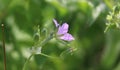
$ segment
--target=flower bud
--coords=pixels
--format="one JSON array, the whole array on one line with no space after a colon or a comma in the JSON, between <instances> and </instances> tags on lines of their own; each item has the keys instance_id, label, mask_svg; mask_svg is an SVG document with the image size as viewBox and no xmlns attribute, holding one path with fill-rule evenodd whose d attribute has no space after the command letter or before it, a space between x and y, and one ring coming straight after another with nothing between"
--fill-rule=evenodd
<instances>
[{"instance_id":1,"label":"flower bud","mask_svg":"<svg viewBox=\"0 0 120 70\"><path fill-rule=\"evenodd\" d=\"M48 34L47 33L47 29L45 28L44 27L41 31L41 36L45 38Z\"/></svg>"},{"instance_id":2,"label":"flower bud","mask_svg":"<svg viewBox=\"0 0 120 70\"><path fill-rule=\"evenodd\" d=\"M38 42L40 38L40 34L39 33L35 33L33 38L35 42Z\"/></svg>"}]
</instances>

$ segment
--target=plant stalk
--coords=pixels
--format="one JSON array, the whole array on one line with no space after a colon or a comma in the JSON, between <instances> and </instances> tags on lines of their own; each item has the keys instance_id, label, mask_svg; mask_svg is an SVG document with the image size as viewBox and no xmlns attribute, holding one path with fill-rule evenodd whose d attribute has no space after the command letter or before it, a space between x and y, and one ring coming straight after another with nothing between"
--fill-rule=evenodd
<instances>
[{"instance_id":1,"label":"plant stalk","mask_svg":"<svg viewBox=\"0 0 120 70\"><path fill-rule=\"evenodd\" d=\"M4 70L6 70L6 54L5 43L4 30L4 24L0 25L2 26L2 37L3 49L4 61Z\"/></svg>"},{"instance_id":2,"label":"plant stalk","mask_svg":"<svg viewBox=\"0 0 120 70\"><path fill-rule=\"evenodd\" d=\"M22 70L26 70L26 67L29 61L34 54L31 54L26 61L24 65Z\"/></svg>"}]
</instances>

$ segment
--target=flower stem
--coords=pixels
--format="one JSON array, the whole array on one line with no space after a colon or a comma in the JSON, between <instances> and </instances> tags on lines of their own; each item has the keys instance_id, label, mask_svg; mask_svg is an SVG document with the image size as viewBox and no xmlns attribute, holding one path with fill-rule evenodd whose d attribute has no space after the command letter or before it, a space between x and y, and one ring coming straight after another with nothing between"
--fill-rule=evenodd
<instances>
[{"instance_id":1,"label":"flower stem","mask_svg":"<svg viewBox=\"0 0 120 70\"><path fill-rule=\"evenodd\" d=\"M51 56L50 56L43 53L39 54L41 55L49 58L56 58Z\"/></svg>"},{"instance_id":2,"label":"flower stem","mask_svg":"<svg viewBox=\"0 0 120 70\"><path fill-rule=\"evenodd\" d=\"M29 61L34 54L31 54L26 61L24 65L22 70L26 70L26 67Z\"/></svg>"},{"instance_id":3,"label":"flower stem","mask_svg":"<svg viewBox=\"0 0 120 70\"><path fill-rule=\"evenodd\" d=\"M45 39L39 44L37 45L41 47L44 45L50 40L54 37L51 35L49 36ZM32 53L28 58L25 63L22 70L26 70L26 67L28 63L31 58L31 57L35 55L35 53ZM41 53L41 55L51 58L54 58L45 54Z\"/></svg>"},{"instance_id":4,"label":"flower stem","mask_svg":"<svg viewBox=\"0 0 120 70\"><path fill-rule=\"evenodd\" d=\"M0 25L2 26L2 33L3 43L3 47L4 59L4 70L6 70L6 52L5 45L4 32L4 24Z\"/></svg>"},{"instance_id":5,"label":"flower stem","mask_svg":"<svg viewBox=\"0 0 120 70\"><path fill-rule=\"evenodd\" d=\"M24 65L22 70L26 70L26 67L28 63L32 56L36 55L35 54L31 54L26 61ZM53 58L52 59L56 57L54 57L50 56L43 53L39 54L41 55L49 58Z\"/></svg>"},{"instance_id":6,"label":"flower stem","mask_svg":"<svg viewBox=\"0 0 120 70\"><path fill-rule=\"evenodd\" d=\"M54 37L50 36L49 36L45 39L39 44L38 45L42 47L43 46Z\"/></svg>"},{"instance_id":7,"label":"flower stem","mask_svg":"<svg viewBox=\"0 0 120 70\"><path fill-rule=\"evenodd\" d=\"M110 27L110 25L109 25L105 28L104 33L106 33Z\"/></svg>"}]
</instances>

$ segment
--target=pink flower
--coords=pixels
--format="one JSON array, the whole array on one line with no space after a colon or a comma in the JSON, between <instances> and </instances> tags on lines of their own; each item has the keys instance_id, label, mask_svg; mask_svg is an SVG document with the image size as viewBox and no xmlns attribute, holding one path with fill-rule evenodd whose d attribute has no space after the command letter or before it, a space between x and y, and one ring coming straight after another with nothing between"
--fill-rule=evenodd
<instances>
[{"instance_id":1,"label":"pink flower","mask_svg":"<svg viewBox=\"0 0 120 70\"><path fill-rule=\"evenodd\" d=\"M66 23L61 24L63 25L58 24L58 23L54 18L53 21L55 25L58 29L57 33L58 37L59 38L66 41L70 41L74 40L74 37L70 34L68 32L69 25Z\"/></svg>"}]
</instances>

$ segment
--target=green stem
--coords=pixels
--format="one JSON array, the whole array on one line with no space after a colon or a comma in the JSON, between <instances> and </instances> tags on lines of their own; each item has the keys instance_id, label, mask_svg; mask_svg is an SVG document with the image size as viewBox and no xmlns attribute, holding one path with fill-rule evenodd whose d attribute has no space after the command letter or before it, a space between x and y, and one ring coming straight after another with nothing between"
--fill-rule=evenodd
<instances>
[{"instance_id":1,"label":"green stem","mask_svg":"<svg viewBox=\"0 0 120 70\"><path fill-rule=\"evenodd\" d=\"M50 40L54 37L51 36L49 36L39 44L37 45L41 47L44 45ZM26 61L23 67L23 70L26 70L26 67L28 63L32 56L36 55L32 53ZM54 58L45 54L41 53L41 55L51 58Z\"/></svg>"},{"instance_id":2,"label":"green stem","mask_svg":"<svg viewBox=\"0 0 120 70\"><path fill-rule=\"evenodd\" d=\"M31 54L33 55L30 55L28 59L26 61L24 65L22 70L26 70L27 65L32 56L36 55L35 54ZM51 56L50 56L43 53L39 54L41 55L49 58L53 58L51 59L56 58Z\"/></svg>"},{"instance_id":3,"label":"green stem","mask_svg":"<svg viewBox=\"0 0 120 70\"><path fill-rule=\"evenodd\" d=\"M39 42L34 45L34 47L42 47L49 41L53 38L52 36L48 36L47 38L40 42L42 43L39 43Z\"/></svg>"},{"instance_id":4,"label":"green stem","mask_svg":"<svg viewBox=\"0 0 120 70\"><path fill-rule=\"evenodd\" d=\"M110 27L110 25L108 25L104 31L104 33L106 33Z\"/></svg>"},{"instance_id":5,"label":"green stem","mask_svg":"<svg viewBox=\"0 0 120 70\"><path fill-rule=\"evenodd\" d=\"M51 56L50 56L43 53L39 54L41 55L49 58L56 58Z\"/></svg>"},{"instance_id":6,"label":"green stem","mask_svg":"<svg viewBox=\"0 0 120 70\"><path fill-rule=\"evenodd\" d=\"M54 37L50 36L48 37L39 44L37 45L42 46L43 46Z\"/></svg>"},{"instance_id":7,"label":"green stem","mask_svg":"<svg viewBox=\"0 0 120 70\"><path fill-rule=\"evenodd\" d=\"M26 61L24 65L22 70L26 70L26 67L29 61L34 54L31 54Z\"/></svg>"}]
</instances>

